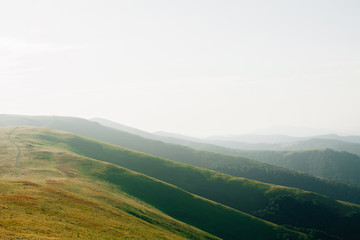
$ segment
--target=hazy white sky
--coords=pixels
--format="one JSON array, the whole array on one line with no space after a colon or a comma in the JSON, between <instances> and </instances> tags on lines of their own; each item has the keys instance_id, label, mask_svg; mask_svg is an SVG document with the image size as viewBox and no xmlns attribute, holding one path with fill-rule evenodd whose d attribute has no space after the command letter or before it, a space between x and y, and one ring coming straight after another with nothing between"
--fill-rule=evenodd
<instances>
[{"instance_id":1,"label":"hazy white sky","mask_svg":"<svg viewBox=\"0 0 360 240\"><path fill-rule=\"evenodd\" d=\"M43 115L62 115L84 117L103 117L128 125L150 131L161 130L199 136L215 134L235 134L276 125L291 125L360 133L360 1L354 0L273 0L223 1L199 0L156 0L72 1L2 0L0 4L0 113Z\"/></svg>"}]
</instances>

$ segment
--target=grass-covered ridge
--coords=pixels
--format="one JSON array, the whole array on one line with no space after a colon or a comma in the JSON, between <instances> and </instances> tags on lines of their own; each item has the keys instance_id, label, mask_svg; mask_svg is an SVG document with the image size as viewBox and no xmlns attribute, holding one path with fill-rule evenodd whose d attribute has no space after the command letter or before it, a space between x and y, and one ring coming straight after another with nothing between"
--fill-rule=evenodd
<instances>
[{"instance_id":1,"label":"grass-covered ridge","mask_svg":"<svg viewBox=\"0 0 360 240\"><path fill-rule=\"evenodd\" d=\"M360 185L360 156L346 152L339 152L329 149L318 149L316 150L288 151L241 151L243 156L255 159L264 162L308 173L317 176L331 179L338 180Z\"/></svg>"},{"instance_id":2,"label":"grass-covered ridge","mask_svg":"<svg viewBox=\"0 0 360 240\"><path fill-rule=\"evenodd\" d=\"M65 139L70 139L75 136L44 129L18 127L10 136L11 142L8 136L14 128L0 128L0 143L3 150L0 154L0 167L4 170L1 175L0 205L2 209L1 232L4 236L15 237L26 237L32 239L55 237L62 239L183 239L241 239L307 239L306 235L295 232L225 206L192 194L178 187L119 166L96 160L70 152L66 149L67 145ZM19 148L21 153L16 165L16 158ZM49 142L49 136L53 141L57 137L56 142Z\"/></svg>"},{"instance_id":3,"label":"grass-covered ridge","mask_svg":"<svg viewBox=\"0 0 360 240\"><path fill-rule=\"evenodd\" d=\"M236 156L240 156L302 172L315 176L346 182L352 184L360 184L360 156L349 152L332 150L331 148L343 150L347 148L340 148L336 146L354 146L354 149L360 149L360 145L352 145L359 142L360 137L356 136L348 136L344 137L335 135L322 135L314 137L316 139L298 139L296 143L294 137L293 143L271 144L256 144L260 146L263 145L265 150L273 145L288 147L301 144L311 149L292 151L248 150L243 150L223 147L208 143L212 140L199 139L174 135L166 136L154 134L132 128L104 119L99 119L95 118L93 120L103 125L142 136L148 138L190 147L196 149ZM234 171L230 172L231 168L227 168L225 163L222 165L215 166L210 164L206 167L219 171L225 172L237 176L241 175L241 172ZM332 182L333 187L342 188L350 187L343 184ZM281 136L272 136L286 139L291 137ZM313 185L317 184L316 179L313 179ZM303 144L307 141L315 144ZM333 145L337 142L343 145ZM322 145L319 145L320 141L324 141ZM323 186L316 188L320 190ZM253 143L247 145L257 145ZM310 190L314 192L315 188ZM261 138L266 136L259 136ZM301 188L303 186L296 186Z\"/></svg>"},{"instance_id":4,"label":"grass-covered ridge","mask_svg":"<svg viewBox=\"0 0 360 240\"><path fill-rule=\"evenodd\" d=\"M201 231L189 225L180 222L158 211L150 205L135 199L129 195L119 190L115 185L102 181L95 180L82 173L80 162L91 162L91 161L59 149L55 149L32 140L21 139L16 133L22 129L17 129L10 137L13 141L9 141L9 133L13 132L13 128L0 129L0 166L1 172L0 179L0 233L1 239L48 239L149 239L187 239L191 238L210 239L217 239L216 237ZM14 145L14 141L20 147L21 153L18 166L15 162L19 151Z\"/></svg>"},{"instance_id":5,"label":"grass-covered ridge","mask_svg":"<svg viewBox=\"0 0 360 240\"><path fill-rule=\"evenodd\" d=\"M103 126L95 122L79 118L48 116L36 116L0 115L0 126L17 125L41 126L70 132L120 146L168 159L189 164L200 167L209 169L239 177L243 177L256 180L290 187L294 187L315 192L341 200L356 203L360 203L360 187L311 176L306 174L242 157L238 157L197 150L187 147L144 138L136 135Z\"/></svg>"},{"instance_id":6,"label":"grass-covered ridge","mask_svg":"<svg viewBox=\"0 0 360 240\"><path fill-rule=\"evenodd\" d=\"M262 183L242 178L238 178L203 169L132 151L116 146L69 134L62 134L52 131L38 130L32 137L40 140L45 144L61 148L66 148L77 154L103 161L109 162L175 185L185 190L234 208L280 224L290 225L294 228L301 228L308 232L314 232L313 229L344 237L344 239L352 239L353 234L358 231L356 227L360 219L360 208L355 205L351 206L317 194L300 190ZM110 173L105 176L114 176L106 180L117 179L115 175ZM338 229L333 227L341 225ZM320 216L332 216L324 218ZM342 225L340 223L347 223Z\"/></svg>"}]
</instances>

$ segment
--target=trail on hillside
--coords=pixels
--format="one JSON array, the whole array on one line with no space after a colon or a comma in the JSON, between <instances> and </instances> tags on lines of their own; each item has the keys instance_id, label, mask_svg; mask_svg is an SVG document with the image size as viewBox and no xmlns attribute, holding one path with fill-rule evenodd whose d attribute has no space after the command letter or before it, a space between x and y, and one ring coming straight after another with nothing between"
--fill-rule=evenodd
<instances>
[{"instance_id":1,"label":"trail on hillside","mask_svg":"<svg viewBox=\"0 0 360 240\"><path fill-rule=\"evenodd\" d=\"M21 149L11 137L12 135L18 127L15 127L8 135L8 139L17 149L17 153L15 167L19 168L20 167L20 163L19 161L21 154Z\"/></svg>"}]
</instances>

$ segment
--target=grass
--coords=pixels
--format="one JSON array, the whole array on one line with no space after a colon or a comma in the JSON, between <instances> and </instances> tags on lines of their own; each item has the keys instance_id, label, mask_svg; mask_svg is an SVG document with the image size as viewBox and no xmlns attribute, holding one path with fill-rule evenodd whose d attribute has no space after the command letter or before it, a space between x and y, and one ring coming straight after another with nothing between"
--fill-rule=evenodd
<instances>
[{"instance_id":1,"label":"grass","mask_svg":"<svg viewBox=\"0 0 360 240\"><path fill-rule=\"evenodd\" d=\"M3 170L8 174L2 174L0 184L0 239L13 239L17 238L32 239L218 239L213 236L184 223L178 221L164 214L153 207L119 190L118 187L104 181L94 181L83 176L75 164L71 166L66 164L73 159L78 159L78 163L85 160L65 152L39 145L30 145L17 138L17 142L23 150L20 160L20 170L16 168L14 161L17 154L16 148L5 139L9 128L0 130L0 143L2 148L8 150L0 152L0 163Z\"/></svg>"},{"instance_id":2,"label":"grass","mask_svg":"<svg viewBox=\"0 0 360 240\"><path fill-rule=\"evenodd\" d=\"M1 194L0 199L1 212L0 225L1 225L0 232L2 239L11 239L17 237L24 237L32 239L185 239L195 236L206 240L206 234L202 234L189 227L170 219L165 221L166 225L162 225L165 217L153 212L138 204L129 202L126 198L121 201L119 197L111 200L118 200L118 205L126 209L117 208L96 199L101 197L111 201L108 195L96 186L90 186L86 183L60 180L47 181L44 185L26 181L0 181ZM151 224L132 215L130 207L126 207L126 204L135 205L137 209L143 209L144 215L148 212L149 219L154 219L155 224ZM83 189L82 192L76 194L61 189L70 188L74 184ZM86 193L92 193L92 195L82 195ZM176 225L179 231L174 230ZM207 239L212 239L209 235Z\"/></svg>"},{"instance_id":3,"label":"grass","mask_svg":"<svg viewBox=\"0 0 360 240\"><path fill-rule=\"evenodd\" d=\"M137 151L143 152L171 160L209 169L238 177L243 177L259 181L291 187L298 188L328 196L335 199L356 203L360 203L360 187L336 181L312 176L307 174L246 158L214 153L209 151L218 151L229 154L236 155L241 155L243 151L212 146L204 151L196 150L192 148L174 144L148 139L111 128L103 126L97 123L85 119L70 117L48 116L31 116L9 115L0 115L0 126L19 125L47 127L69 132L131 149ZM306 146L313 148L316 141L310 141ZM190 145L198 148L204 145L197 145Z\"/></svg>"},{"instance_id":4,"label":"grass","mask_svg":"<svg viewBox=\"0 0 360 240\"><path fill-rule=\"evenodd\" d=\"M355 227L360 219L360 208L356 205L350 206L321 195L297 189L262 183L242 178L238 178L208 170L203 169L132 151L126 149L70 134L65 134L54 131L39 130L40 132L32 136L45 144L67 149L77 154L115 164L147 175L165 182L170 183L187 191L223 204L241 211L249 213L279 224L289 225L299 228L316 229L350 239L356 239L354 233L359 232ZM161 201L150 194L143 196L148 188L142 189L138 192L130 186L126 185L132 181L121 174L108 170L103 170L99 177L122 187L122 189L139 198L150 202L170 215L194 225L190 220L197 218L193 216L189 217L176 213L171 212L171 209L163 209L164 204L155 205ZM219 234L215 226L223 226L232 227L231 223L225 221L224 224L219 223L211 227L213 234ZM162 194L165 190L154 196L166 198ZM150 184L149 189L156 189L155 185ZM201 224L195 226L204 229ZM94 171L91 176L97 176ZM196 220L201 223L201 217ZM227 235L219 235L222 236L231 237ZM184 202L189 201L185 198ZM175 202L172 198L171 202Z\"/></svg>"},{"instance_id":5,"label":"grass","mask_svg":"<svg viewBox=\"0 0 360 240\"><path fill-rule=\"evenodd\" d=\"M13 139L21 150L18 168L16 165L17 147L6 139L8 133L14 128L1 128L0 133L0 144L6 151L0 153L0 165L5 168L6 174L1 175L0 187L1 225L1 234L7 238L55 239L210 239L224 238L222 239L306 239L306 235L298 233L238 211L223 205L192 194L178 187L116 165L99 161L70 152L64 148L70 135L42 129L19 127L13 134ZM58 135L57 141L50 143L44 140L39 140L40 135L47 136Z\"/></svg>"}]
</instances>

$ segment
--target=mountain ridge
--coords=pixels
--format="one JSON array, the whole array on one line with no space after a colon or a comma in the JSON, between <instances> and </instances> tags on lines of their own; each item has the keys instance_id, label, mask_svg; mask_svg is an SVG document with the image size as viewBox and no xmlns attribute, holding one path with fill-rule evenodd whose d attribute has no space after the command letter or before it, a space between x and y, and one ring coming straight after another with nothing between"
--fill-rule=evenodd
<instances>
[{"instance_id":1,"label":"mountain ridge","mask_svg":"<svg viewBox=\"0 0 360 240\"><path fill-rule=\"evenodd\" d=\"M59 203L60 215L72 222L75 216L61 211L65 207L62 203L66 203L77 214L90 210L94 200L86 200L89 196L80 193L87 190L99 201L110 201L110 195L118 199L125 198L125 206L118 205L124 201L112 201L112 205L106 205L111 211L115 211L114 207L125 211L128 218L133 219L135 226L148 232L134 232L140 236L147 236L152 239L151 234L161 239L183 238L190 239L217 239L217 237L205 232L210 232L224 239L252 239L256 238L275 239L280 239L278 234L292 236L292 239L306 239L306 235L273 224L204 198L196 196L173 185L110 163L106 163L70 152L61 146L61 141L73 135L48 129L31 128L19 127L13 137L22 150L22 156L18 168L13 161L9 166L9 161L2 160L0 163L7 168L10 180L20 182L20 185L30 186L28 191L17 193L10 181L3 184L8 186L8 192L1 192L5 197L0 197L0 204L7 209L6 217L14 213L13 206L29 202L27 206L32 206L38 197L33 193L34 189L50 189L43 194L54 193L49 200L53 202L60 193L62 197ZM41 202L41 206L25 210L21 208L16 214L21 217L28 211L31 215L44 219L42 211L51 212L53 217L57 215L50 202ZM86 229L95 216L88 219L80 219L71 225L70 232L74 228L79 230L78 235L90 240ZM161 236L162 232L157 233L153 230L143 228L141 224L146 224L151 227L163 227L175 233L173 237L169 232L167 237ZM38 137L50 135L58 137L57 146L48 144ZM112 231L108 230L108 236L124 236L122 232L112 227ZM17 155L17 151L14 145L11 152L3 153L3 157L8 156L8 160L13 158L7 154ZM19 226L27 227L27 223L16 217L13 221ZM6 134L11 128L0 129L2 139L6 139ZM134 200L144 206L149 206L150 209L136 205L126 206ZM5 224L7 230L15 229L11 225ZM99 233L95 228L91 234L101 234L103 227ZM72 193L65 191L69 188L73 188ZM79 224L84 224L84 228L78 228ZM95 188L100 184L102 188ZM93 187L89 189L84 185ZM66 184L66 189L62 186ZM114 217L120 221L122 219ZM114 222L109 225L114 226ZM121 216L125 215L122 211Z\"/></svg>"},{"instance_id":2,"label":"mountain ridge","mask_svg":"<svg viewBox=\"0 0 360 240\"><path fill-rule=\"evenodd\" d=\"M291 218L293 222L286 220L282 224L291 223L297 227L306 227L308 232L312 228L325 230L331 234L339 235L349 239L354 239L348 234L353 233L354 222L360 213L359 206L344 204L323 196L305 191L266 184L241 178L237 178L175 162L136 152L72 134L59 132L48 129L35 130L31 127L27 134L20 135L20 140L30 137L41 144L40 146L50 146L55 149L66 149L87 159L90 157L121 166L121 168L113 168L112 164L92 167L97 161L91 161L81 165L94 177L116 184L120 184L122 190L141 199L146 199L164 212L174 217L179 216L177 211L173 212L169 207L178 202L184 203L185 199L180 201L178 197L170 198L162 193L167 192L162 186L157 194L149 190L156 186L170 184L198 193L202 196L209 197L204 194L203 190L213 194L212 200L223 202L221 198L230 200L228 203L241 201L245 207L236 207L240 210L250 211L269 221L282 222L278 217L288 215L289 211L283 208L289 205L284 203L273 217L271 211L274 211L272 204L277 204L278 201L290 200L294 204L298 204L299 210L305 207L312 210L297 212ZM192 215L189 220L181 214L180 219L203 230L209 230L210 233L230 239L239 239L240 233L233 235L239 227L231 224L233 218L227 218L230 222L226 223L228 229L234 229L230 231L212 226L210 230L201 225L197 225L191 222L199 218ZM149 179L155 178L155 185L151 184L138 188L133 187L134 180L139 181L138 177ZM341 232L324 226L331 226L339 221L348 223L339 228ZM331 218L311 220L315 215L330 214ZM128 172L123 166L137 172L132 179L133 174L122 174ZM63 156L67 165L73 166L74 162ZM234 192L240 194L236 201L231 200ZM328 224L316 225L319 221L328 221ZM190 208L196 214L202 217L204 213L198 213ZM210 220L215 222L223 218L219 215L217 220ZM171 196L179 196L175 191ZM75 173L66 171L70 176ZM238 190L229 190L235 186ZM307 221L300 220L303 216ZM245 197L244 193L247 193L249 197ZM186 178L189 182L183 182ZM223 194L227 191L229 195ZM222 236L217 231L222 232ZM163 180L165 184L161 185Z\"/></svg>"},{"instance_id":3,"label":"mountain ridge","mask_svg":"<svg viewBox=\"0 0 360 240\"><path fill-rule=\"evenodd\" d=\"M253 160L241 157L237 157L208 152L192 149L188 147L166 143L156 140L151 140L138 136L103 126L98 123L79 118L57 117L43 117L15 116L7 115L5 118L0 116L0 125L7 125L13 123L12 125L27 124L39 126L44 126L77 134L124 147L130 149L168 159L214 170L238 177L244 177L255 180L292 187L296 187L315 192L348 202L360 203L360 188L339 182L318 178L291 170L263 163Z\"/></svg>"},{"instance_id":4,"label":"mountain ridge","mask_svg":"<svg viewBox=\"0 0 360 240\"><path fill-rule=\"evenodd\" d=\"M302 172L315 176L346 182L350 184L360 184L358 173L360 170L360 156L343 151L339 152L327 148L315 150L295 150L291 151L249 150L243 150L231 149L205 143L201 144L202 139L198 139L176 134L161 132L160 135L163 136L156 139L168 142L192 147L198 149L237 156L240 156L253 159ZM336 140L340 138L345 138L345 136L340 136L333 134L322 137L326 140ZM297 160L297 164L289 162L291 153L298 155ZM121 128L114 122L112 122L112 126ZM357 136L346 136L348 137L356 140ZM322 136L315 136L320 140ZM345 163L349 168L344 168ZM177 141L176 137L182 138ZM101 123L106 125L106 121ZM336 170L334 163L337 164ZM301 138L293 138L297 140ZM307 162L307 166L303 164ZM271 138L273 136L266 136ZM311 152L314 154L307 154Z\"/></svg>"}]
</instances>

